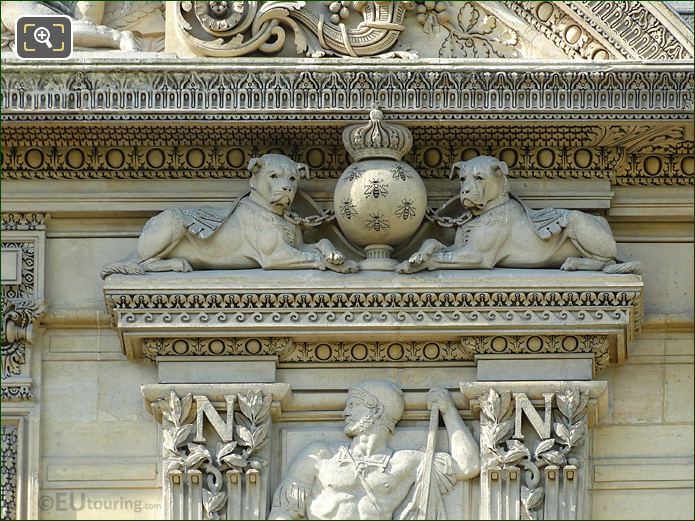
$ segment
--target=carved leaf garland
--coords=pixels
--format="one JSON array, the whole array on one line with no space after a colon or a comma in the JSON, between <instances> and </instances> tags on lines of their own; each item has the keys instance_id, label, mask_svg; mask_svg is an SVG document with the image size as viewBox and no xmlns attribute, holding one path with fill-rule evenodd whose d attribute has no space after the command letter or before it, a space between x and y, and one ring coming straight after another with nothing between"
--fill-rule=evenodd
<instances>
[{"instance_id":1,"label":"carved leaf garland","mask_svg":"<svg viewBox=\"0 0 695 521\"><path fill-rule=\"evenodd\" d=\"M187 446L189 453L184 462L184 466L188 468L195 468L199 466L206 461L210 461L211 457L208 449L203 445L199 444L189 443Z\"/></svg>"},{"instance_id":2,"label":"carved leaf garland","mask_svg":"<svg viewBox=\"0 0 695 521\"><path fill-rule=\"evenodd\" d=\"M545 440L541 440L534 451L534 455L537 460L540 454L549 450L554 446L556 442L553 438L550 438Z\"/></svg>"},{"instance_id":3,"label":"carved leaf garland","mask_svg":"<svg viewBox=\"0 0 695 521\"><path fill-rule=\"evenodd\" d=\"M556 400L559 411L571 422L575 416L580 416L584 411L588 403L588 396L580 393L578 389L575 388L569 389L563 393L556 393Z\"/></svg>"},{"instance_id":4,"label":"carved leaf garland","mask_svg":"<svg viewBox=\"0 0 695 521\"><path fill-rule=\"evenodd\" d=\"M502 462L506 464L511 464L519 462L523 458L530 458L530 453L527 447L518 440L508 440L507 442L508 450L502 458Z\"/></svg>"},{"instance_id":5,"label":"carved leaf garland","mask_svg":"<svg viewBox=\"0 0 695 521\"><path fill-rule=\"evenodd\" d=\"M550 465L558 469L570 464L574 470L580 462L573 454L573 449L583 444L587 428L587 409L589 398L588 393L583 393L577 388L569 389L564 392L555 394L557 409L552 411L553 418L552 429L555 437L539 440L532 452L521 440L511 439L514 429L514 422L510 418L514 411L511 401L511 393L507 392L500 394L491 388L477 398L481 408L481 426L480 441L483 455L483 469L524 469L523 478L525 484L521 486L521 519L537 519L541 514L544 498L544 483L539 469ZM502 448L506 444L507 450Z\"/></svg>"},{"instance_id":6,"label":"carved leaf garland","mask_svg":"<svg viewBox=\"0 0 695 521\"><path fill-rule=\"evenodd\" d=\"M211 514L222 508L226 499L226 495L225 492L219 492L213 493L206 489L202 490L203 505L209 517L212 517Z\"/></svg>"},{"instance_id":7,"label":"carved leaf garland","mask_svg":"<svg viewBox=\"0 0 695 521\"><path fill-rule=\"evenodd\" d=\"M236 442L232 441L221 445L218 449L216 456L217 461L220 462L226 456L231 454L237 446Z\"/></svg>"},{"instance_id":8,"label":"carved leaf garland","mask_svg":"<svg viewBox=\"0 0 695 521\"><path fill-rule=\"evenodd\" d=\"M517 34L510 29L502 27L494 16L487 15L471 2L466 2L461 8L457 17L458 28L454 28L447 22L443 25L450 31L439 52L439 56L449 58L505 58L518 56L518 52L515 47L518 41Z\"/></svg>"},{"instance_id":9,"label":"carved leaf garland","mask_svg":"<svg viewBox=\"0 0 695 521\"><path fill-rule=\"evenodd\" d=\"M534 511L538 509L542 504L544 497L544 490L541 486L530 490L526 487L522 487L522 496L521 501L523 509L521 519L536 519Z\"/></svg>"},{"instance_id":10,"label":"carved leaf garland","mask_svg":"<svg viewBox=\"0 0 695 521\"><path fill-rule=\"evenodd\" d=\"M166 475L175 470L198 470L208 475L203 481L202 500L207 519L218 519L227 499L226 493L221 490L223 479L223 472L234 469L245 472L251 469L260 470L268 466L268 462L257 455L270 441L270 410L273 396L264 396L260 390L254 390L244 394L238 393L236 401L239 405L240 411L235 413L235 440L217 444L213 457L207 445L196 443L186 443L194 433L196 426L192 412L193 401L191 393L181 399L172 391L168 399L160 399L158 403L163 417L169 424L163 432L163 447L165 451L163 470Z\"/></svg>"},{"instance_id":11,"label":"carved leaf garland","mask_svg":"<svg viewBox=\"0 0 695 521\"><path fill-rule=\"evenodd\" d=\"M566 464L566 459L560 451L556 450L551 450L540 454L540 458L542 458L546 463L555 465L562 466Z\"/></svg>"}]
</instances>

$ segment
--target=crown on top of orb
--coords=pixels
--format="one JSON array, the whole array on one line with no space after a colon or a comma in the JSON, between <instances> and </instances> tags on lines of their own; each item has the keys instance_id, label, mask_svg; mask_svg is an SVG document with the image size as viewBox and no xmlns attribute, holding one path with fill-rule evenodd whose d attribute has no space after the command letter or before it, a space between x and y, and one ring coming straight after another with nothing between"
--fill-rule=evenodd
<instances>
[{"instance_id":1,"label":"crown on top of orb","mask_svg":"<svg viewBox=\"0 0 695 521\"><path fill-rule=\"evenodd\" d=\"M377 108L373 108L369 115L370 121L363 125L353 125L344 129L342 137L344 145L354 161L373 158L387 158L399 161L410 151L413 141L411 132L405 127L400 125L389 123L383 121L383 112Z\"/></svg>"}]
</instances>

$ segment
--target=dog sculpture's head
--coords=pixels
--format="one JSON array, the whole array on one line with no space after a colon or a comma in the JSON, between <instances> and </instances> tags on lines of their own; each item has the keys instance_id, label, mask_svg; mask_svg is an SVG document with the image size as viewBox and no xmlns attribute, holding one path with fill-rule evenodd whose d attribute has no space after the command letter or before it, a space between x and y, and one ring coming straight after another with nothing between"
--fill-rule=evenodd
<instances>
[{"instance_id":1,"label":"dog sculpture's head","mask_svg":"<svg viewBox=\"0 0 695 521\"><path fill-rule=\"evenodd\" d=\"M264 199L275 212L282 214L293 202L300 178L309 178L309 173L307 165L295 162L284 155L276 154L266 154L258 158L254 158L249 161L248 169L252 175L250 182L251 189Z\"/></svg>"},{"instance_id":2,"label":"dog sculpture's head","mask_svg":"<svg viewBox=\"0 0 695 521\"><path fill-rule=\"evenodd\" d=\"M460 181L460 200L463 205L474 212L484 211L488 203L508 192L508 183L507 179L508 169L506 163L493 157L487 156L480 156L470 160L457 162L452 167L450 178L454 176L457 171Z\"/></svg>"}]
</instances>

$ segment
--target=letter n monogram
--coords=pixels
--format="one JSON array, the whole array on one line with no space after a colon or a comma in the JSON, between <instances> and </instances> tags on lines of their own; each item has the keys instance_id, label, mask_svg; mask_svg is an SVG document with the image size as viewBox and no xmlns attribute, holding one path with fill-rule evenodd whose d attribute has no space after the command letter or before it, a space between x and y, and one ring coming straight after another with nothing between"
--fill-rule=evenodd
<instances>
[{"instance_id":1,"label":"letter n monogram","mask_svg":"<svg viewBox=\"0 0 695 521\"><path fill-rule=\"evenodd\" d=\"M514 393L515 407L515 425L514 438L522 440L524 439L522 432L522 411L526 415L532 426L541 439L548 439L551 435L552 415L551 413L553 393L544 393L543 395L545 402L545 415L542 419L525 393Z\"/></svg>"},{"instance_id":2,"label":"letter n monogram","mask_svg":"<svg viewBox=\"0 0 695 521\"><path fill-rule=\"evenodd\" d=\"M234 423L234 407L236 399L236 395L227 395L225 398L227 405L227 420L225 425L225 423L215 408L205 396L195 396L195 400L197 405L196 422L196 435L193 441L196 443L205 443L204 430L204 416L207 416L210 423L221 438L223 442L228 442L233 441Z\"/></svg>"}]
</instances>

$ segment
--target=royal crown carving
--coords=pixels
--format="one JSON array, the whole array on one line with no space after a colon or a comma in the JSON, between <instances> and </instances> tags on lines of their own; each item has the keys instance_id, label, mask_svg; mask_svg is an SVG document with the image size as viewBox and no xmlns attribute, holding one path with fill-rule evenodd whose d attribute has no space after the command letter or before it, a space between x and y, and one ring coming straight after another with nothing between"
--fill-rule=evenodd
<instances>
[{"instance_id":1,"label":"royal crown carving","mask_svg":"<svg viewBox=\"0 0 695 521\"><path fill-rule=\"evenodd\" d=\"M355 162L373 158L386 158L399 161L411 150L413 143L412 134L406 127L384 121L384 113L376 107L369 112L369 123L362 125L355 125L344 128L342 139L343 143L349 154Z\"/></svg>"}]
</instances>

